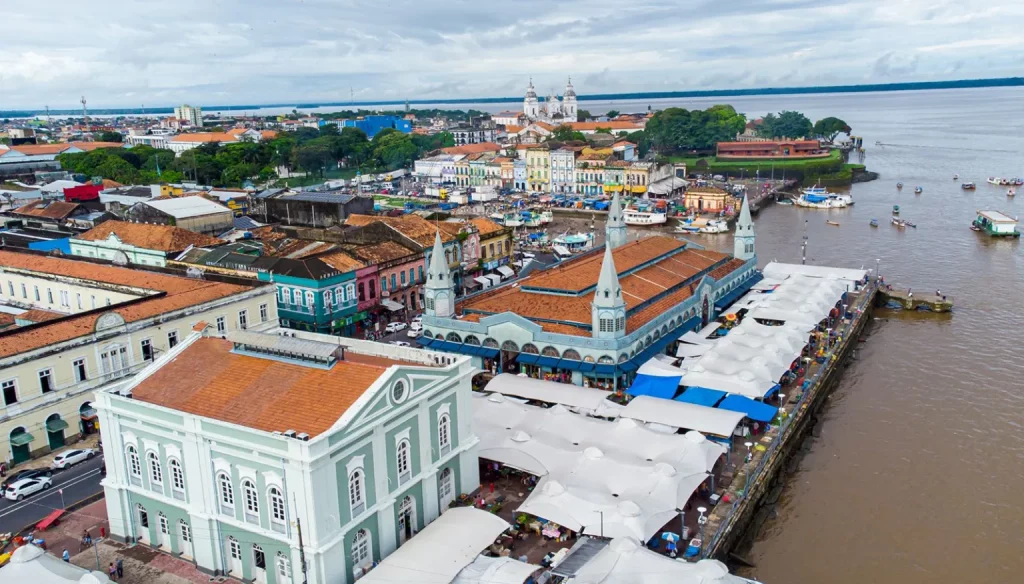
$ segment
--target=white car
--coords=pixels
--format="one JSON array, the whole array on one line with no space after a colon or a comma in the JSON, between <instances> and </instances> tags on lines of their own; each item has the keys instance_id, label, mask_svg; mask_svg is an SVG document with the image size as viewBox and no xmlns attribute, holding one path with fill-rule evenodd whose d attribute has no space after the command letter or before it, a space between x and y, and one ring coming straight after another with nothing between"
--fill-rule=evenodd
<instances>
[{"instance_id":1,"label":"white car","mask_svg":"<svg viewBox=\"0 0 1024 584\"><path fill-rule=\"evenodd\" d=\"M94 449L75 449L63 452L57 455L52 462L51 467L57 469L64 469L68 467L91 458L96 454Z\"/></svg>"},{"instance_id":2,"label":"white car","mask_svg":"<svg viewBox=\"0 0 1024 584\"><path fill-rule=\"evenodd\" d=\"M390 344L391 344L402 347L409 347L410 343L403 341L391 341Z\"/></svg>"},{"instance_id":3,"label":"white car","mask_svg":"<svg viewBox=\"0 0 1024 584\"><path fill-rule=\"evenodd\" d=\"M421 323L423 318L423 314L419 314L414 317L413 318L411 322L415 324L416 323Z\"/></svg>"},{"instance_id":4,"label":"white car","mask_svg":"<svg viewBox=\"0 0 1024 584\"><path fill-rule=\"evenodd\" d=\"M422 330L423 332L422 326L413 326L408 329L407 336L410 338L416 338L422 335Z\"/></svg>"},{"instance_id":5,"label":"white car","mask_svg":"<svg viewBox=\"0 0 1024 584\"><path fill-rule=\"evenodd\" d=\"M22 500L27 496L46 489L49 489L52 483L50 477L36 477L38 478L24 479L20 480L8 486L4 493L4 497L10 500Z\"/></svg>"},{"instance_id":6,"label":"white car","mask_svg":"<svg viewBox=\"0 0 1024 584\"><path fill-rule=\"evenodd\" d=\"M385 331L388 333L392 333L400 331L408 328L408 324L401 322L392 322L387 325Z\"/></svg>"}]
</instances>

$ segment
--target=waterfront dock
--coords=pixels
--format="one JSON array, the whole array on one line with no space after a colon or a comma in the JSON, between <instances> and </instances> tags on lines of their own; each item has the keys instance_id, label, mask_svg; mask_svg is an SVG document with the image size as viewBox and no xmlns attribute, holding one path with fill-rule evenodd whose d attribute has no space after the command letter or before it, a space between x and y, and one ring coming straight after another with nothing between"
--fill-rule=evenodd
<instances>
[{"instance_id":1,"label":"waterfront dock","mask_svg":"<svg viewBox=\"0 0 1024 584\"><path fill-rule=\"evenodd\" d=\"M750 459L732 473L731 482L721 500L712 510L704 527L706 540L704 557L728 561L733 550L740 548L742 543L753 538L777 499L783 484L787 459L798 450L803 438L814 425L817 415L840 377L843 364L855 349L867 323L878 292L877 282L872 281L856 292L850 293L849 316L836 326L837 341L820 362L811 361L807 367L804 376L785 390L790 394L771 426L752 447Z\"/></svg>"},{"instance_id":2,"label":"waterfront dock","mask_svg":"<svg viewBox=\"0 0 1024 584\"><path fill-rule=\"evenodd\" d=\"M931 294L911 294L911 290L890 290L883 288L878 292L878 306L909 310L919 310L943 313L952 311L954 300L951 296Z\"/></svg>"}]
</instances>

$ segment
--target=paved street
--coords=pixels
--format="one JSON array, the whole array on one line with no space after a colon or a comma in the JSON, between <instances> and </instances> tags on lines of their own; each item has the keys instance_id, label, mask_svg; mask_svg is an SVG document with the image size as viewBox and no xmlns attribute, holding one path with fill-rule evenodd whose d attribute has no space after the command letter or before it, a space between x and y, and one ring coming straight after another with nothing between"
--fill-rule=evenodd
<instances>
[{"instance_id":1,"label":"paved street","mask_svg":"<svg viewBox=\"0 0 1024 584\"><path fill-rule=\"evenodd\" d=\"M54 510L63 508L101 491L100 480L100 469L103 463L102 457L98 456L63 471L55 471L53 477L53 486L48 490L28 497L22 501L11 501L4 498L0 500L0 533L17 532L28 525L37 522Z\"/></svg>"}]
</instances>

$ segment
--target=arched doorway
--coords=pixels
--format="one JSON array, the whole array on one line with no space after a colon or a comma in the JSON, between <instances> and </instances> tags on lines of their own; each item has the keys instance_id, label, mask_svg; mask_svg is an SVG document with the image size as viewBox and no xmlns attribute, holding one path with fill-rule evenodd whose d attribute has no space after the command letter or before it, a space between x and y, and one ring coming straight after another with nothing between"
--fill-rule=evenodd
<instances>
[{"instance_id":1,"label":"arched doorway","mask_svg":"<svg viewBox=\"0 0 1024 584\"><path fill-rule=\"evenodd\" d=\"M710 314L710 307L708 297L706 294L703 299L702 308L702 328L709 324Z\"/></svg>"},{"instance_id":2,"label":"arched doorway","mask_svg":"<svg viewBox=\"0 0 1024 584\"><path fill-rule=\"evenodd\" d=\"M451 503L455 501L455 494L453 473L450 467L445 467L439 475L439 497L440 509L442 513L448 509Z\"/></svg>"},{"instance_id":3,"label":"arched doorway","mask_svg":"<svg viewBox=\"0 0 1024 584\"><path fill-rule=\"evenodd\" d=\"M505 372L518 372L518 365L515 363L519 353L519 346L514 342L509 340L502 343L501 348L501 356L502 370Z\"/></svg>"},{"instance_id":4,"label":"arched doorway","mask_svg":"<svg viewBox=\"0 0 1024 584\"><path fill-rule=\"evenodd\" d=\"M91 402L85 402L80 405L79 412L81 421L82 431L85 434L90 434L98 432L98 412L92 407Z\"/></svg>"},{"instance_id":5,"label":"arched doorway","mask_svg":"<svg viewBox=\"0 0 1024 584\"><path fill-rule=\"evenodd\" d=\"M59 414L55 413L47 417L45 422L48 438L48 443L51 451L54 451L65 446L65 437L64 433L68 426L67 422L64 421Z\"/></svg>"},{"instance_id":6,"label":"arched doorway","mask_svg":"<svg viewBox=\"0 0 1024 584\"><path fill-rule=\"evenodd\" d=\"M411 495L407 495L401 502L398 511L398 525L399 547L407 541L414 535L416 520L416 515L415 500Z\"/></svg>"},{"instance_id":7,"label":"arched doorway","mask_svg":"<svg viewBox=\"0 0 1024 584\"><path fill-rule=\"evenodd\" d=\"M12 464L18 464L29 460L31 455L31 450L30 445L34 438L24 427L17 427L10 432L9 438L11 446L12 458Z\"/></svg>"}]
</instances>

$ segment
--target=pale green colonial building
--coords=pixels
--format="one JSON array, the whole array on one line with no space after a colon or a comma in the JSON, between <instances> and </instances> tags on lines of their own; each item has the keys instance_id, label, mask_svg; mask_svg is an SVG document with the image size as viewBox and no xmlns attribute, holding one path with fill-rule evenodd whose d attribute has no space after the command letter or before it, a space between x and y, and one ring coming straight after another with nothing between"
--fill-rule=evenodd
<instances>
[{"instance_id":1,"label":"pale green colonial building","mask_svg":"<svg viewBox=\"0 0 1024 584\"><path fill-rule=\"evenodd\" d=\"M475 370L466 357L290 330L271 334L238 332L221 339L195 332L144 370L119 393L100 393L96 398L108 472L104 485L112 536L149 545L191 561L206 572L267 584L352 582L447 509L459 494L473 491L479 484L476 438L471 429L470 379Z\"/></svg>"}]
</instances>

